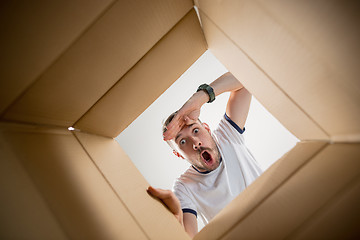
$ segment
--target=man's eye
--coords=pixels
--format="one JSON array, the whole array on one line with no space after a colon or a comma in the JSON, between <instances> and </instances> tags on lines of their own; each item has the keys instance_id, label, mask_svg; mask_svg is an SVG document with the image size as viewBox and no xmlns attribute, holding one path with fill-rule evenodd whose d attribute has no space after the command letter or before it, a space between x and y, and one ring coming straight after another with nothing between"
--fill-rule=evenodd
<instances>
[{"instance_id":1,"label":"man's eye","mask_svg":"<svg viewBox=\"0 0 360 240\"><path fill-rule=\"evenodd\" d=\"M195 134L199 132L199 129L197 128L196 127L193 131Z\"/></svg>"},{"instance_id":2,"label":"man's eye","mask_svg":"<svg viewBox=\"0 0 360 240\"><path fill-rule=\"evenodd\" d=\"M183 138L180 142L181 145L185 144L186 142Z\"/></svg>"}]
</instances>

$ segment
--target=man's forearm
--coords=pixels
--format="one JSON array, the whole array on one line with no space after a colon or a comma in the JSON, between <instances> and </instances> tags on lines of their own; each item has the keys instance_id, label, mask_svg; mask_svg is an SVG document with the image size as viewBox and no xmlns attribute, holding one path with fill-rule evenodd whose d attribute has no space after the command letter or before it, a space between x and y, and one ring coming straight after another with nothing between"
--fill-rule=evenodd
<instances>
[{"instance_id":1,"label":"man's forearm","mask_svg":"<svg viewBox=\"0 0 360 240\"><path fill-rule=\"evenodd\" d=\"M244 86L229 72L227 72L212 82L210 85L214 90L215 94L215 96L217 96L225 92L229 92L236 91L242 88Z\"/></svg>"}]
</instances>

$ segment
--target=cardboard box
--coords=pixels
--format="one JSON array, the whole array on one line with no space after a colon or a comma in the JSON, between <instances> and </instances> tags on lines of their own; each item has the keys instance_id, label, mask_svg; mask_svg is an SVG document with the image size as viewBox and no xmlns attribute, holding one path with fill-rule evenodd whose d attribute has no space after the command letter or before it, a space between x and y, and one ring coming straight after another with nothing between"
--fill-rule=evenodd
<instances>
[{"instance_id":1,"label":"cardboard box","mask_svg":"<svg viewBox=\"0 0 360 240\"><path fill-rule=\"evenodd\" d=\"M1 149L2 191L1 204L7 207L2 209L0 238L57 239L188 239L187 235L171 213L158 201L149 196L146 191L148 184L113 138L129 124L186 70L207 48L206 43L192 1L162 1L98 2L93 11L83 11L82 2L70 3L58 2L59 10L44 3L32 6L36 14L23 6L21 2L7 4L1 10L8 33L2 40L3 46L10 46L2 57L5 68L1 72L2 105L1 118ZM5 60L21 58L21 54L13 50L20 48L26 53L32 49L40 50L37 54L28 54L19 62ZM66 129L71 126L87 128L88 134L83 131L74 133ZM99 124L102 113L106 120L110 116L120 116ZM58 38L62 38L62 46L51 43ZM40 30L42 38L31 35ZM40 23L46 26L29 31ZM57 32L57 28L70 30ZM21 36L29 40L17 40ZM27 78L19 77L20 73ZM171 65L177 65L172 70Z\"/></svg>"},{"instance_id":2,"label":"cardboard box","mask_svg":"<svg viewBox=\"0 0 360 240\"><path fill-rule=\"evenodd\" d=\"M328 1L324 2L296 1L212 1L200 0L195 3L199 9L203 29L210 50L279 121L301 141L298 145L269 169L207 225L194 239L343 239L360 237L360 209L356 204L360 199L360 170L359 161L360 157L359 130L360 111L359 70L355 65L360 61L359 47L360 31L356 24L360 22L358 14L359 4L355 2Z\"/></svg>"},{"instance_id":3,"label":"cardboard box","mask_svg":"<svg viewBox=\"0 0 360 240\"><path fill-rule=\"evenodd\" d=\"M324 2L302 1L195 1L200 13L201 27L191 1L104 1L84 2L80 1L29 4L18 2L5 4L1 9L3 36L0 41L5 48L1 57L0 107L1 115L0 131L1 187L1 238L56 239L189 239L180 225L161 203L148 196L145 190L148 184L121 148L113 139L139 115L187 69L208 48L281 123L302 141L269 169L213 219L195 238L200 239L269 239L290 238L297 239L352 238L359 237L360 209L358 205L360 198L360 118L359 43L359 5L355 2L328 1ZM72 125L78 130L71 132L66 129Z\"/></svg>"}]
</instances>

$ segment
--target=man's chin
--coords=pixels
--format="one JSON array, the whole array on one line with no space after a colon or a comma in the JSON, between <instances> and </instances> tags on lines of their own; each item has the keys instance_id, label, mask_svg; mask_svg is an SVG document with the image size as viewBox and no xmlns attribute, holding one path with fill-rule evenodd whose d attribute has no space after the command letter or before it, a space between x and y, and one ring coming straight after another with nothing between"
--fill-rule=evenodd
<instances>
[{"instance_id":1,"label":"man's chin","mask_svg":"<svg viewBox=\"0 0 360 240\"><path fill-rule=\"evenodd\" d=\"M204 166L200 167L196 166L197 169L201 172L210 172L218 168L220 164L218 163L220 162L217 162L215 163L210 166Z\"/></svg>"}]
</instances>

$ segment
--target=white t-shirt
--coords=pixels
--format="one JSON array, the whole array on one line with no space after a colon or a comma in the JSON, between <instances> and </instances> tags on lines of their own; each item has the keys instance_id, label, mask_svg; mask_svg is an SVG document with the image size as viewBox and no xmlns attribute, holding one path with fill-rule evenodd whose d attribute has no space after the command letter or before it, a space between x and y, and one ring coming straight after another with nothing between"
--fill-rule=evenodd
<instances>
[{"instance_id":1,"label":"white t-shirt","mask_svg":"<svg viewBox=\"0 0 360 240\"><path fill-rule=\"evenodd\" d=\"M218 168L210 172L205 173L201 173L192 166L183 174L177 179L174 185L174 193L179 198L183 212L189 212L201 216L205 225L221 210L257 178L263 172L244 143L243 130L225 114L218 127L212 134L220 152L222 160Z\"/></svg>"}]
</instances>

